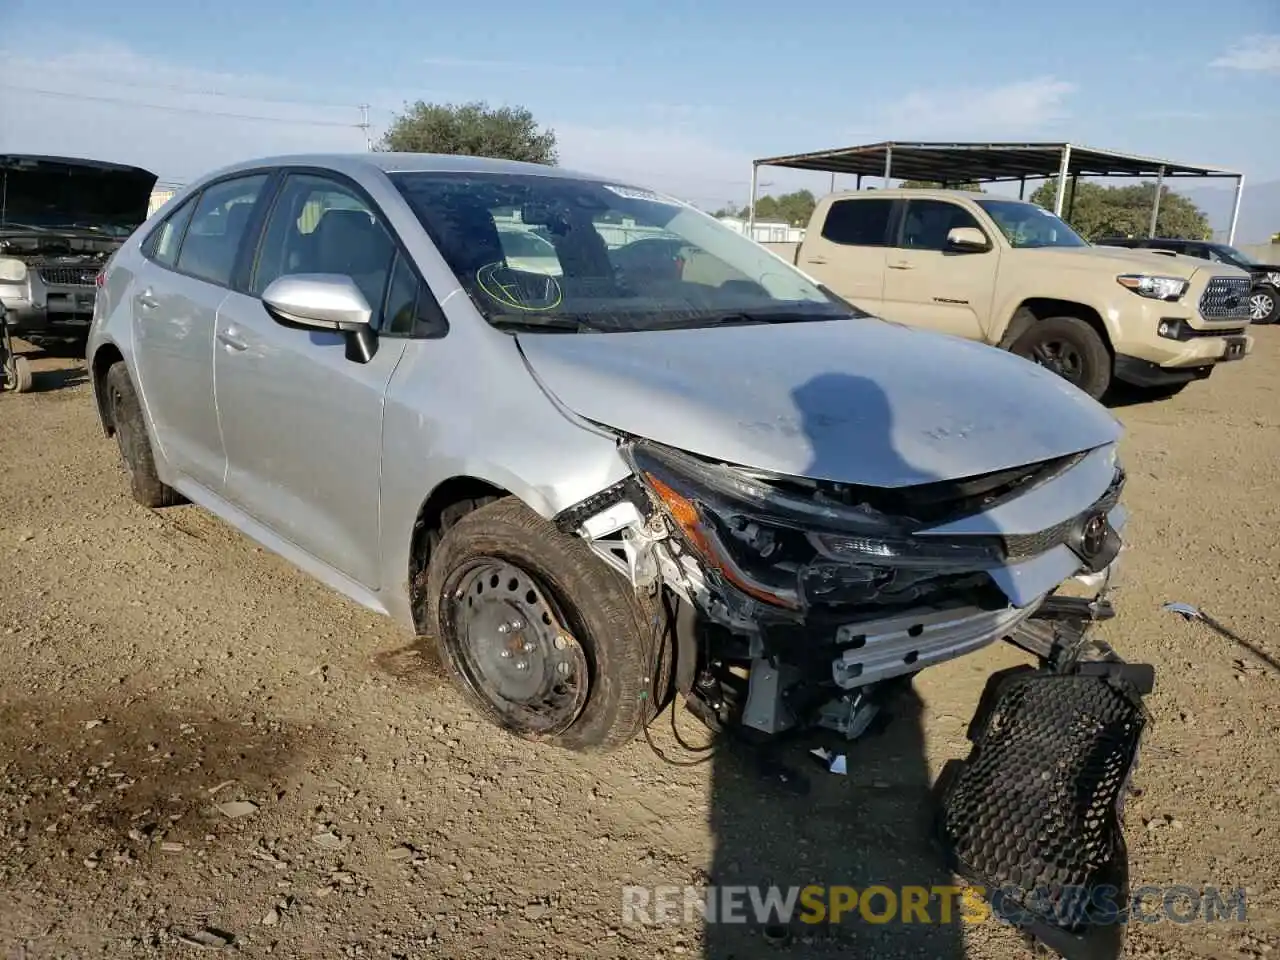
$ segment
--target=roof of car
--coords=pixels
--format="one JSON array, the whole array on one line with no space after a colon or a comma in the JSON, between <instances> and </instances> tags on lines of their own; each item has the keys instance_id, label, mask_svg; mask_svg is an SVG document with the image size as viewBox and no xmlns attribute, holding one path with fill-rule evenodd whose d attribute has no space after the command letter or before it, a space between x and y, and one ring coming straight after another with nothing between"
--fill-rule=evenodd
<instances>
[{"instance_id":1,"label":"roof of car","mask_svg":"<svg viewBox=\"0 0 1280 960\"><path fill-rule=\"evenodd\" d=\"M242 169L278 166L307 166L327 168L349 173L372 169L388 173L415 172L498 173L599 180L607 178L558 166L473 156L384 152L369 152L283 155L255 158L226 167L216 172L220 175Z\"/></svg>"},{"instance_id":2,"label":"roof of car","mask_svg":"<svg viewBox=\"0 0 1280 960\"><path fill-rule=\"evenodd\" d=\"M900 187L896 188L877 188L847 191L839 191L831 196L837 198L860 197L908 198L921 199L964 197L976 201L987 200L1011 200L1015 202L1030 202L1028 201L1019 201L1015 198L974 191L966 191L937 188L919 188Z\"/></svg>"}]
</instances>

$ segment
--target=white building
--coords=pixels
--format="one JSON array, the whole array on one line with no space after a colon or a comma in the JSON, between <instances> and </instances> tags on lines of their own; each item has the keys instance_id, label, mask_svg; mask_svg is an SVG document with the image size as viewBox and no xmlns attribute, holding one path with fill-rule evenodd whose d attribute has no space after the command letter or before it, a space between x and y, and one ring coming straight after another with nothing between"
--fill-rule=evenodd
<instances>
[{"instance_id":1,"label":"white building","mask_svg":"<svg viewBox=\"0 0 1280 960\"><path fill-rule=\"evenodd\" d=\"M757 220L753 225L752 237L756 242L767 243L798 243L804 239L805 228L792 226L782 221L765 221ZM717 219L722 223L739 234L746 235L748 222L745 218L725 216Z\"/></svg>"}]
</instances>

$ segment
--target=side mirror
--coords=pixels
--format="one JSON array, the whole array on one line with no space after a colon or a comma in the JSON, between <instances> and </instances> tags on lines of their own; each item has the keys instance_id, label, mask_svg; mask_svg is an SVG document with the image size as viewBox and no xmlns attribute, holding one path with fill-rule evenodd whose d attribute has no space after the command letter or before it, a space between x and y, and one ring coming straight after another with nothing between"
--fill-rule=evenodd
<instances>
[{"instance_id":1,"label":"side mirror","mask_svg":"<svg viewBox=\"0 0 1280 960\"><path fill-rule=\"evenodd\" d=\"M981 230L975 227L956 227L949 231L947 237L947 249L959 252L984 252L990 249L990 245L986 237Z\"/></svg>"},{"instance_id":2,"label":"side mirror","mask_svg":"<svg viewBox=\"0 0 1280 960\"><path fill-rule=\"evenodd\" d=\"M279 277L268 286L261 297L267 311L277 323L287 327L338 332L346 336L347 358L355 362L368 363L376 351L376 335L370 326L372 310L361 291L350 277L337 274L296 274Z\"/></svg>"}]
</instances>

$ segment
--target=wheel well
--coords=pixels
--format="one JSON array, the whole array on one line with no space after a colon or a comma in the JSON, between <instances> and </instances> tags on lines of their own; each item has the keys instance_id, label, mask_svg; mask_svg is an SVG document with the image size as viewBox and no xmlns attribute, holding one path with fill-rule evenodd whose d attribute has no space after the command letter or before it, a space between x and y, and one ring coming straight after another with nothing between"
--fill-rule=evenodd
<instances>
[{"instance_id":1,"label":"wheel well","mask_svg":"<svg viewBox=\"0 0 1280 960\"><path fill-rule=\"evenodd\" d=\"M112 420L110 407L106 399L105 381L108 370L116 363L123 361L123 356L114 344L107 343L98 349L93 356L91 366L91 375L101 424L107 436L114 435L114 424Z\"/></svg>"},{"instance_id":2,"label":"wheel well","mask_svg":"<svg viewBox=\"0 0 1280 960\"><path fill-rule=\"evenodd\" d=\"M1015 341L1036 321L1057 316L1070 316L1078 318L1090 324L1098 334L1109 352L1114 356L1114 351L1107 328L1099 313L1091 307L1077 302L1052 298L1029 298L1021 303L1015 312L1000 346L1009 350Z\"/></svg>"},{"instance_id":3,"label":"wheel well","mask_svg":"<svg viewBox=\"0 0 1280 960\"><path fill-rule=\"evenodd\" d=\"M477 478L462 476L450 478L438 485L420 506L414 525L410 549L408 579L414 621L419 633L425 632L426 598L423 594L425 575L433 547L445 529L466 513L495 500L508 495L508 491Z\"/></svg>"}]
</instances>

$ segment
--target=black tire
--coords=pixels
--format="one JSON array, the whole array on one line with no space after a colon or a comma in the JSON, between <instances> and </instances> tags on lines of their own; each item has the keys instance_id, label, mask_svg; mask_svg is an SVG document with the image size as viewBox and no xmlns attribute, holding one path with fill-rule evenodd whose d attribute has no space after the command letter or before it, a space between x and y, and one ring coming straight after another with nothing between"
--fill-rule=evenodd
<instances>
[{"instance_id":1,"label":"black tire","mask_svg":"<svg viewBox=\"0 0 1280 960\"><path fill-rule=\"evenodd\" d=\"M629 583L597 557L583 540L563 533L514 497L505 497L466 514L448 528L431 555L427 573L428 623L447 673L490 721L518 736L583 751L613 750L632 739L649 716L651 650L654 643L641 605ZM486 584L482 576L473 606L472 571L490 563L503 563L524 574L567 631L573 652L581 651L585 667L572 673L580 701L551 728L536 726L480 688L493 676L473 661L485 656L467 634L488 612L525 594L524 580L511 596L502 593L506 585L501 579L479 607L479 596ZM532 623L525 626L538 653L529 655L535 667L547 665L544 642L532 627L558 634L554 628ZM513 643L515 638L494 643L486 642L490 647Z\"/></svg>"},{"instance_id":2,"label":"black tire","mask_svg":"<svg viewBox=\"0 0 1280 960\"><path fill-rule=\"evenodd\" d=\"M1113 365L1113 359L1103 339L1089 323L1077 317L1059 316L1036 320L1012 345L1011 352L1055 372L1097 400L1101 400L1111 385Z\"/></svg>"},{"instance_id":3,"label":"black tire","mask_svg":"<svg viewBox=\"0 0 1280 960\"><path fill-rule=\"evenodd\" d=\"M1275 289L1265 286L1253 288L1250 295L1250 303L1252 323L1257 324L1275 324L1280 317L1280 296Z\"/></svg>"},{"instance_id":4,"label":"black tire","mask_svg":"<svg viewBox=\"0 0 1280 960\"><path fill-rule=\"evenodd\" d=\"M182 496L159 479L141 407L126 366L123 362L118 362L109 368L105 378L106 398L113 428L123 465L130 482L131 493L138 503L149 508L158 508L176 505L182 502Z\"/></svg>"}]
</instances>

